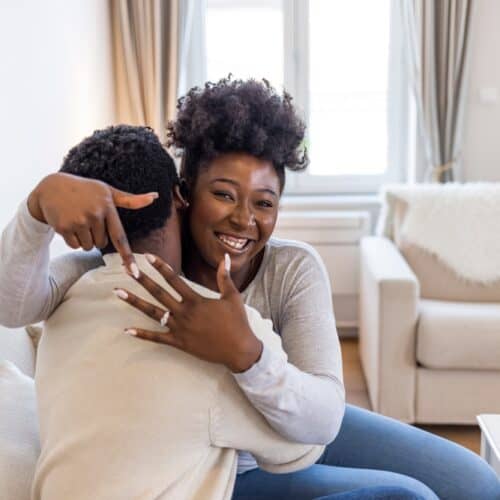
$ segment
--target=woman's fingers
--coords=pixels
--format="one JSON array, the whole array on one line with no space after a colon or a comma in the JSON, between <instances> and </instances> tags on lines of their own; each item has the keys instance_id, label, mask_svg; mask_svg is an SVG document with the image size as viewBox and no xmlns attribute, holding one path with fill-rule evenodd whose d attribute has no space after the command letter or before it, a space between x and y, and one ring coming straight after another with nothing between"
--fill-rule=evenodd
<instances>
[{"instance_id":1,"label":"woman's fingers","mask_svg":"<svg viewBox=\"0 0 500 500\"><path fill-rule=\"evenodd\" d=\"M105 222L101 219L97 219L93 224L91 228L91 232L94 243L96 247L102 249L106 247L108 243L108 238L107 236Z\"/></svg>"},{"instance_id":2,"label":"woman's fingers","mask_svg":"<svg viewBox=\"0 0 500 500\"><path fill-rule=\"evenodd\" d=\"M61 232L61 234L63 238L69 247L76 249L80 248L80 243L78 239L74 233L72 232Z\"/></svg>"},{"instance_id":3,"label":"woman's fingers","mask_svg":"<svg viewBox=\"0 0 500 500\"><path fill-rule=\"evenodd\" d=\"M78 229L76 232L76 236L82 248L87 251L91 250L94 246L94 243L90 230L86 228L81 228L83 229Z\"/></svg>"},{"instance_id":4,"label":"woman's fingers","mask_svg":"<svg viewBox=\"0 0 500 500\"><path fill-rule=\"evenodd\" d=\"M110 239L115 249L121 256L123 263L127 269L131 272L133 276L137 278L139 274L138 268L131 250L127 237L115 206L112 206L109 211L106 217L106 225Z\"/></svg>"},{"instance_id":5,"label":"woman's fingers","mask_svg":"<svg viewBox=\"0 0 500 500\"><path fill-rule=\"evenodd\" d=\"M231 268L231 260L229 254L226 253L224 258L219 264L216 277L219 290L221 294L221 298L228 298L232 294L237 294L239 293L237 289L232 280L230 272Z\"/></svg>"},{"instance_id":6,"label":"woman's fingers","mask_svg":"<svg viewBox=\"0 0 500 500\"><path fill-rule=\"evenodd\" d=\"M165 310L153 304L148 302L133 294L123 289L118 288L113 290L117 297L131 305L146 315L160 323L162 319L167 317ZM166 324L161 326L167 326Z\"/></svg>"},{"instance_id":7,"label":"woman's fingers","mask_svg":"<svg viewBox=\"0 0 500 500\"><path fill-rule=\"evenodd\" d=\"M151 204L155 200L159 197L158 192L153 192L141 194L134 194L119 190L111 186L109 186L115 206L123 208L132 209L140 209L145 207Z\"/></svg>"},{"instance_id":8,"label":"woman's fingers","mask_svg":"<svg viewBox=\"0 0 500 500\"><path fill-rule=\"evenodd\" d=\"M182 297L183 301L189 300L193 300L200 297L194 290L181 279L165 261L155 255L149 254L145 254L146 258L150 264L158 270L159 272L178 294Z\"/></svg>"},{"instance_id":9,"label":"woman's fingers","mask_svg":"<svg viewBox=\"0 0 500 500\"><path fill-rule=\"evenodd\" d=\"M139 277L135 279L157 300L169 310L173 312L179 312L181 306L182 298L180 302L166 290L143 272L139 272Z\"/></svg>"},{"instance_id":10,"label":"woman's fingers","mask_svg":"<svg viewBox=\"0 0 500 500\"><path fill-rule=\"evenodd\" d=\"M160 332L147 330L136 328L130 328L123 331L125 332L123 333L143 339L158 343L169 345L177 348L182 349L182 343L170 332Z\"/></svg>"}]
</instances>

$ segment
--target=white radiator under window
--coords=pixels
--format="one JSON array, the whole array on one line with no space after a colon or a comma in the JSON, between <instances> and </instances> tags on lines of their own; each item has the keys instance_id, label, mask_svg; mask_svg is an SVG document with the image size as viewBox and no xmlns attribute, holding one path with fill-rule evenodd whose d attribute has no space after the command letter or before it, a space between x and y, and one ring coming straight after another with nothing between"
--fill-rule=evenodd
<instances>
[{"instance_id":1,"label":"white radiator under window","mask_svg":"<svg viewBox=\"0 0 500 500\"><path fill-rule=\"evenodd\" d=\"M327 268L331 283L337 326L343 328L357 327L358 323L359 254L359 242L361 237L369 235L371 226L370 213L366 211L313 211L284 211L280 213L274 236L281 238L299 240L309 243L316 249L321 256Z\"/></svg>"}]
</instances>

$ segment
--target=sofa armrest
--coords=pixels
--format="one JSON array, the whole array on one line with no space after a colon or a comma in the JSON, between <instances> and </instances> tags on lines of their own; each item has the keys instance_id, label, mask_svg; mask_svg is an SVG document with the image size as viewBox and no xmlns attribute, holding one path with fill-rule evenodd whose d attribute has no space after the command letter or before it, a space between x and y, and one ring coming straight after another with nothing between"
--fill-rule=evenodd
<instances>
[{"instance_id":1,"label":"sofa armrest","mask_svg":"<svg viewBox=\"0 0 500 500\"><path fill-rule=\"evenodd\" d=\"M359 332L360 354L372 405L374 410L388 416L407 422L413 422L415 417L415 385L416 377L415 334L418 315L419 283L416 277L392 241L384 237L366 237L361 240L360 285L360 325Z\"/></svg>"},{"instance_id":2,"label":"sofa armrest","mask_svg":"<svg viewBox=\"0 0 500 500\"><path fill-rule=\"evenodd\" d=\"M15 364L22 372L30 377L34 377L35 365L35 350L32 341L25 328L21 328L9 329L0 325L0 361L4 360L8 360Z\"/></svg>"}]
</instances>

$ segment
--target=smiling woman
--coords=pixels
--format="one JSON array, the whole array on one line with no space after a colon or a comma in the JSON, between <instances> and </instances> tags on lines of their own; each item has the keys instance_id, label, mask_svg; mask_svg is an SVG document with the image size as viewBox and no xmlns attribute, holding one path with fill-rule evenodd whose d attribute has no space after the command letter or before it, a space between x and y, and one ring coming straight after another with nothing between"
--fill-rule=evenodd
<instances>
[{"instance_id":1,"label":"smiling woman","mask_svg":"<svg viewBox=\"0 0 500 500\"><path fill-rule=\"evenodd\" d=\"M280 185L276 172L269 161L259 159L244 153L226 153L214 159L207 168L201 170L193 187L188 222L193 245L187 245L186 254L189 264L186 268L186 274L190 276L205 277L214 273L202 271L206 267L215 269L226 251L230 254L232 262L232 278L238 288L242 289L253 279L262 259L262 250L272 234L277 219ZM213 288L215 283L210 279L205 284Z\"/></svg>"}]
</instances>

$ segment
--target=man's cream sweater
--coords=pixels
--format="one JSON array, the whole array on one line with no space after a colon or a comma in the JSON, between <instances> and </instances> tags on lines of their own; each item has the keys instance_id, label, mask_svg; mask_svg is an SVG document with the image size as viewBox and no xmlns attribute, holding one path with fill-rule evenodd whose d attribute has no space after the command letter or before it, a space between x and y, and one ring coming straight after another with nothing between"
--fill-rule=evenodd
<instances>
[{"instance_id":1,"label":"man's cream sweater","mask_svg":"<svg viewBox=\"0 0 500 500\"><path fill-rule=\"evenodd\" d=\"M42 449L33 484L33 499L61 500L192 499L231 499L237 464L236 449L249 450L255 457L260 467L272 472L291 472L313 464L322 453L323 447L291 443L276 433L245 397L229 371L223 366L205 362L176 349L125 335L122 331L127 327L159 329L158 324L115 297L111 290L116 287L125 288L147 299L152 300L136 282L124 273L119 254L105 256L106 265L84 275L68 292L63 302L47 321L38 350L36 382ZM285 358L279 336L273 332L271 321L263 319L254 309L246 308L253 332L271 349ZM158 282L164 279L147 262L142 255L135 255L139 267ZM200 294L217 299L217 294L189 282Z\"/></svg>"}]
</instances>

